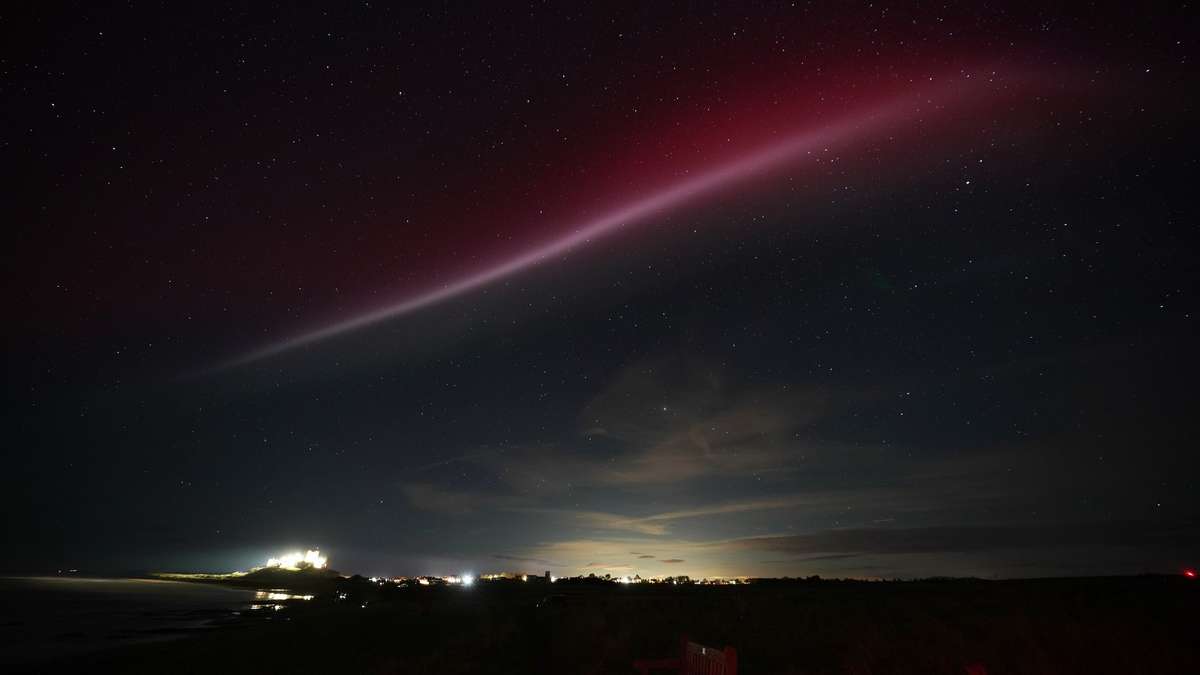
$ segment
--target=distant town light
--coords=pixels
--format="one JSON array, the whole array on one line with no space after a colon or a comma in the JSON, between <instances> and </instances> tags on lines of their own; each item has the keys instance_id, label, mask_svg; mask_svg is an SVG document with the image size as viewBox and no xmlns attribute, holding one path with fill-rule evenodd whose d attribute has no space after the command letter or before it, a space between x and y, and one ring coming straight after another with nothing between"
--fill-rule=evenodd
<instances>
[{"instance_id":1,"label":"distant town light","mask_svg":"<svg viewBox=\"0 0 1200 675\"><path fill-rule=\"evenodd\" d=\"M469 574L461 576L461 582L463 586L472 586L475 580L473 576Z\"/></svg>"}]
</instances>

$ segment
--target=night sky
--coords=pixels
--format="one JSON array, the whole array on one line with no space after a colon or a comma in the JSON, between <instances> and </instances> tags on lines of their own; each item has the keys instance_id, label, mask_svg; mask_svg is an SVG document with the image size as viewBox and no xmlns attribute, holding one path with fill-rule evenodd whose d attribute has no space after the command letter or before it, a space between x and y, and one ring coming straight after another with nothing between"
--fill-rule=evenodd
<instances>
[{"instance_id":1,"label":"night sky","mask_svg":"<svg viewBox=\"0 0 1200 675\"><path fill-rule=\"evenodd\" d=\"M228 570L249 567L287 549L319 546L340 571L388 575L504 571L614 574L880 577L1079 575L1179 571L1200 557L1200 492L1196 443L1197 128L1194 8L1043 10L740 3L591 9L565 4L450 3L412 9L365 2L330 11L208 5L39 8L0 16L5 248L4 570Z\"/></svg>"}]
</instances>

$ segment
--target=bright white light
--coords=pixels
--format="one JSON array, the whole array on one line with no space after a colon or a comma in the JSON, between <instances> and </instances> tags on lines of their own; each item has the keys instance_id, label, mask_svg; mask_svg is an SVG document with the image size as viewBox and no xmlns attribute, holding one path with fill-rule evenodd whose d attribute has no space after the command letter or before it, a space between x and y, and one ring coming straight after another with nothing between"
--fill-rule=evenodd
<instances>
[{"instance_id":1,"label":"bright white light","mask_svg":"<svg viewBox=\"0 0 1200 675\"><path fill-rule=\"evenodd\" d=\"M472 586L475 580L473 576L469 574L461 576L461 583L465 586Z\"/></svg>"},{"instance_id":2,"label":"bright white light","mask_svg":"<svg viewBox=\"0 0 1200 675\"><path fill-rule=\"evenodd\" d=\"M327 563L327 558L320 555L319 549L315 550L309 550L303 553L297 552L288 553L278 558L269 558L266 565L268 567L276 567L284 569L295 570L305 567L310 567L314 569L322 569L326 567Z\"/></svg>"}]
</instances>

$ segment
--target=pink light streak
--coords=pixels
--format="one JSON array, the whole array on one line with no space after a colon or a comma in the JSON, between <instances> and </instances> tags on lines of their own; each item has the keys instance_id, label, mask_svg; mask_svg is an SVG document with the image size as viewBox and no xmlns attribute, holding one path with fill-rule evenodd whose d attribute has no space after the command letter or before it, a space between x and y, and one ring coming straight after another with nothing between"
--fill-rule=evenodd
<instances>
[{"instance_id":1,"label":"pink light streak","mask_svg":"<svg viewBox=\"0 0 1200 675\"><path fill-rule=\"evenodd\" d=\"M847 143L883 129L894 127L907 119L920 117L924 111L935 108L951 95L956 98L965 96L965 87L940 86L936 92L926 91L897 98L834 123L795 134L768 146L761 146L735 159L675 183L657 192L642 196L620 207L575 225L564 235L551 239L514 257L430 290L421 292L404 299L268 345L226 362L223 368L244 365L354 331L440 303L504 279L568 253L601 238L648 219L683 207L697 200L787 165L838 143Z\"/></svg>"}]
</instances>

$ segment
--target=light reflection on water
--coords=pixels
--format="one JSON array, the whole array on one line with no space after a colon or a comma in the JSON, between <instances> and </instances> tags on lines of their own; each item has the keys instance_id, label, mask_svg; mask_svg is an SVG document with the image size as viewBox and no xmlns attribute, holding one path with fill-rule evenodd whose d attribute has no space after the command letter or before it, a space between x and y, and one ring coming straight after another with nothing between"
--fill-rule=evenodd
<instances>
[{"instance_id":1,"label":"light reflection on water","mask_svg":"<svg viewBox=\"0 0 1200 675\"><path fill-rule=\"evenodd\" d=\"M254 599L257 601L270 600L274 601L291 600L312 600L314 596L310 594L294 594L286 591L278 590L273 590L269 591L257 591Z\"/></svg>"},{"instance_id":2,"label":"light reflection on water","mask_svg":"<svg viewBox=\"0 0 1200 675\"><path fill-rule=\"evenodd\" d=\"M314 596L310 594L296 594L288 592L285 590L271 590L269 591L257 591L250 606L250 610L265 610L280 611L287 606L283 604L278 604L284 601L307 601L312 600Z\"/></svg>"}]
</instances>

